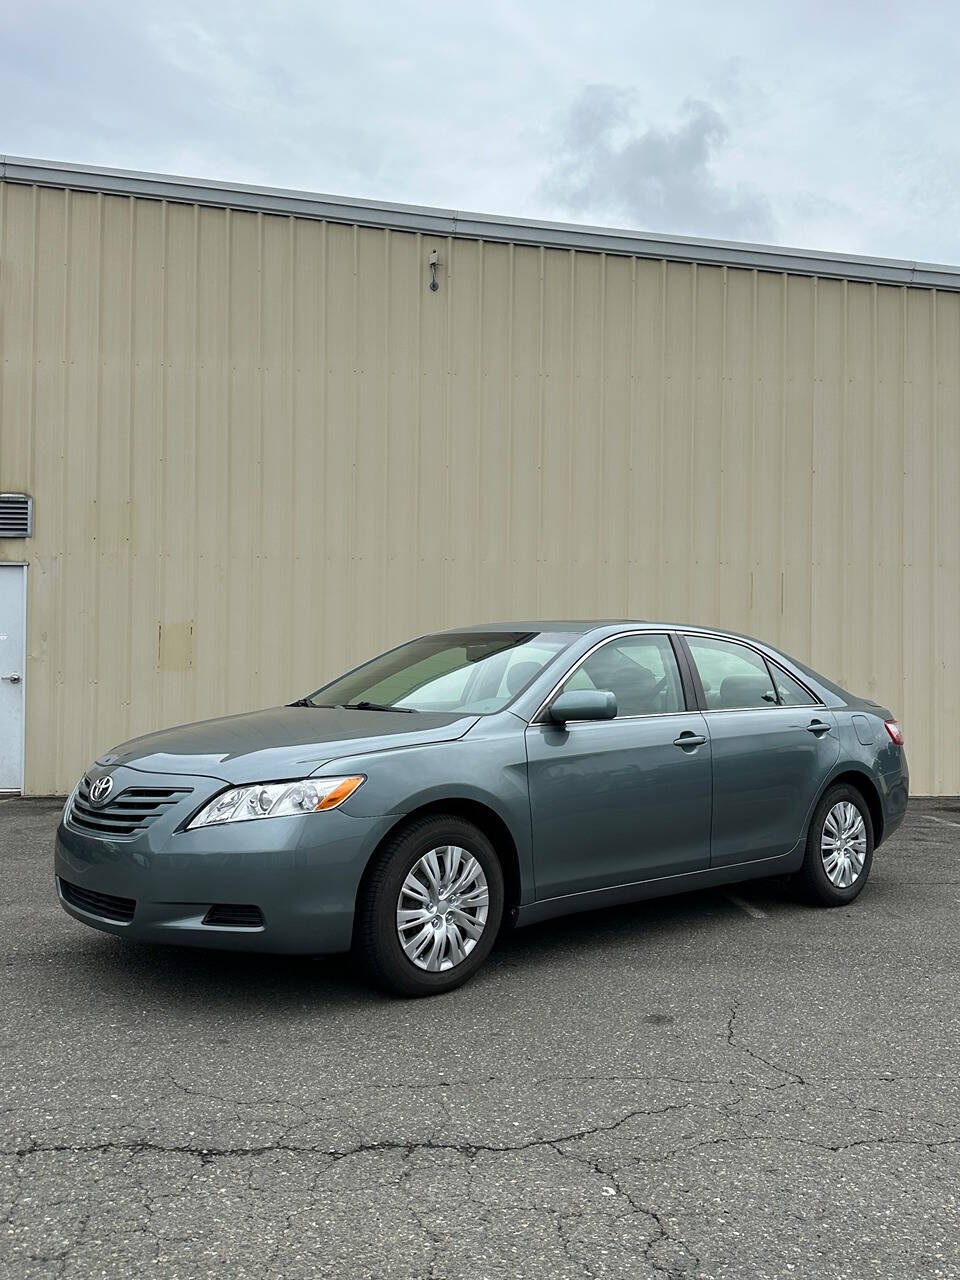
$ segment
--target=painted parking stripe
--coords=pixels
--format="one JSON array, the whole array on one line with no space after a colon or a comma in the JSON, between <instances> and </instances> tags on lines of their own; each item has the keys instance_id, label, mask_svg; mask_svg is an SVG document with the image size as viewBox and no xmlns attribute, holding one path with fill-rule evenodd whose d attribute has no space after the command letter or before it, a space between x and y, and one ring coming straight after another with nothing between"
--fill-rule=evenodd
<instances>
[{"instance_id":1,"label":"painted parking stripe","mask_svg":"<svg viewBox=\"0 0 960 1280\"><path fill-rule=\"evenodd\" d=\"M930 821L935 821L955 828L960 829L960 823L956 822L933 815L924 814L920 816Z\"/></svg>"},{"instance_id":2,"label":"painted parking stripe","mask_svg":"<svg viewBox=\"0 0 960 1280\"><path fill-rule=\"evenodd\" d=\"M724 896L732 903L744 912L750 916L757 919L766 919L767 913L736 895L732 893L726 893Z\"/></svg>"}]
</instances>

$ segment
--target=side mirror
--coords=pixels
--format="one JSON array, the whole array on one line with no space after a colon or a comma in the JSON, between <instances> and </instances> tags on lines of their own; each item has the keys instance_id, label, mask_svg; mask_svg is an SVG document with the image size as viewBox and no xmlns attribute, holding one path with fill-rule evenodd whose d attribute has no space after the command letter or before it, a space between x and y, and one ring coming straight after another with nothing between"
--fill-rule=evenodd
<instances>
[{"instance_id":1,"label":"side mirror","mask_svg":"<svg viewBox=\"0 0 960 1280\"><path fill-rule=\"evenodd\" d=\"M617 714L617 705L615 696L612 691L589 690L563 692L556 697L550 705L548 713L551 720L559 725L570 721L585 721L614 719Z\"/></svg>"}]
</instances>

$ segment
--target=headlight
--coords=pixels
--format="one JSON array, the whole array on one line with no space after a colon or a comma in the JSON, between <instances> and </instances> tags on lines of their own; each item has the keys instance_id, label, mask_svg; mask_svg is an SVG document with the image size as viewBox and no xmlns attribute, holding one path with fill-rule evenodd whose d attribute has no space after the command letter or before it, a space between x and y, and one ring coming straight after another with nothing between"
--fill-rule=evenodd
<instances>
[{"instance_id":1,"label":"headlight","mask_svg":"<svg viewBox=\"0 0 960 1280\"><path fill-rule=\"evenodd\" d=\"M280 783L256 784L229 789L211 800L188 824L188 829L223 823L302 814L333 809L345 801L365 780L362 775L312 778Z\"/></svg>"}]
</instances>

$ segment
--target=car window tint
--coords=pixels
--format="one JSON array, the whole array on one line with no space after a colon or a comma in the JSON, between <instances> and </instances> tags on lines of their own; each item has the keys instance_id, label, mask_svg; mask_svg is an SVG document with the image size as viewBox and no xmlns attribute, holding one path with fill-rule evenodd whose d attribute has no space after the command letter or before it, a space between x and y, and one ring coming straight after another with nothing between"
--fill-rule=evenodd
<instances>
[{"instance_id":1,"label":"car window tint","mask_svg":"<svg viewBox=\"0 0 960 1280\"><path fill-rule=\"evenodd\" d=\"M669 639L661 635L643 635L618 638L604 645L589 656L564 684L563 691L594 689L613 692L617 700L617 717L674 713L685 709L680 675Z\"/></svg>"},{"instance_id":2,"label":"car window tint","mask_svg":"<svg viewBox=\"0 0 960 1280\"><path fill-rule=\"evenodd\" d=\"M361 700L411 710L479 714L492 714L504 706L538 675L577 636L573 632L474 632L427 635L392 650L318 689L310 698L318 705L353 704Z\"/></svg>"},{"instance_id":3,"label":"car window tint","mask_svg":"<svg viewBox=\"0 0 960 1280\"><path fill-rule=\"evenodd\" d=\"M800 683L780 668L773 665L775 683L780 703L787 706L816 705L817 701Z\"/></svg>"},{"instance_id":4,"label":"car window tint","mask_svg":"<svg viewBox=\"0 0 960 1280\"><path fill-rule=\"evenodd\" d=\"M716 710L774 706L777 700L766 663L757 652L735 642L691 635L686 638L703 685L707 708Z\"/></svg>"},{"instance_id":5,"label":"car window tint","mask_svg":"<svg viewBox=\"0 0 960 1280\"><path fill-rule=\"evenodd\" d=\"M550 649L528 646L521 650L508 652L505 668L496 690L497 697L513 698L529 684L555 655Z\"/></svg>"},{"instance_id":6,"label":"car window tint","mask_svg":"<svg viewBox=\"0 0 960 1280\"><path fill-rule=\"evenodd\" d=\"M460 696L472 669L466 664L465 647L460 645L436 653L398 672L392 673L383 680L372 685L362 695L372 701L390 705L403 705L405 700L413 692L426 692L429 697L454 699Z\"/></svg>"}]
</instances>

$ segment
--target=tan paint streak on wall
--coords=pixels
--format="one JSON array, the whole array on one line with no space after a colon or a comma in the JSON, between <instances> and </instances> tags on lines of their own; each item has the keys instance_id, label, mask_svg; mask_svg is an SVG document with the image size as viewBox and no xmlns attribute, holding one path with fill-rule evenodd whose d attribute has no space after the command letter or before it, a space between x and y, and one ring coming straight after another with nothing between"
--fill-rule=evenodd
<instances>
[{"instance_id":1,"label":"tan paint streak on wall","mask_svg":"<svg viewBox=\"0 0 960 1280\"><path fill-rule=\"evenodd\" d=\"M191 620L178 622L160 622L158 629L158 670L170 672L191 670L193 666L193 636L194 624Z\"/></svg>"}]
</instances>

